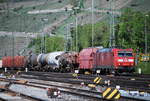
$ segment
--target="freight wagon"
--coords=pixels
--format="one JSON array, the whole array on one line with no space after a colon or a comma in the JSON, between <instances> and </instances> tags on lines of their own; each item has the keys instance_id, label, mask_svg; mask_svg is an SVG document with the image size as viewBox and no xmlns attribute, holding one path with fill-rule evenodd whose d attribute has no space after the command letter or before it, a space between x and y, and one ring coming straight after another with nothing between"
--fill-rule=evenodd
<instances>
[{"instance_id":1,"label":"freight wagon","mask_svg":"<svg viewBox=\"0 0 150 101\"><path fill-rule=\"evenodd\" d=\"M93 70L94 62L94 54L96 54L96 51L99 49L97 48L88 48L81 50L78 57L79 59L78 58L79 64L79 69L82 74L84 71L92 71Z\"/></svg>"},{"instance_id":2,"label":"freight wagon","mask_svg":"<svg viewBox=\"0 0 150 101\"><path fill-rule=\"evenodd\" d=\"M15 57L9 56L5 56L7 57L3 57L2 60L2 66L3 68L14 69L24 69L24 68L26 64L26 57L22 56L13 56Z\"/></svg>"}]
</instances>

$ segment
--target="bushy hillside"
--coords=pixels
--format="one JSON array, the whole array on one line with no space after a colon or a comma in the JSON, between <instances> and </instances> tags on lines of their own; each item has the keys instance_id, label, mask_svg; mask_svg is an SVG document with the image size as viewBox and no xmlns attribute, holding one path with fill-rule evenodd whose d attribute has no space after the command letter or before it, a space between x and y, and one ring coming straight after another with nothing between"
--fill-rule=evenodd
<instances>
[{"instance_id":1,"label":"bushy hillside","mask_svg":"<svg viewBox=\"0 0 150 101\"><path fill-rule=\"evenodd\" d=\"M29 2L28 4L25 2L22 3L18 1L19 4L18 5L20 5L19 7L14 7L12 6L12 10L10 7L8 12L6 7L5 10L7 11L0 13L0 30L3 31L9 31L26 32L37 32L41 31L44 27L45 25L50 24L56 21L60 18L65 16L65 14L60 12L61 13L57 13L39 14L27 14L29 10L30 11L37 10L48 9L52 9L64 7L66 5L67 5L69 0L62 1L61 3L58 3L58 0L43 0L39 0L36 2L32 2L32 0L31 1L31 4L29 4L30 2L29 0L28 1ZM15 2L10 2L10 5L17 5ZM42 18L48 19L45 23L44 21L43 23ZM31 6L27 6L29 5L27 4L32 5Z\"/></svg>"},{"instance_id":2,"label":"bushy hillside","mask_svg":"<svg viewBox=\"0 0 150 101\"><path fill-rule=\"evenodd\" d=\"M150 11L150 5L149 7L150 3L150 0L132 0L132 2L126 7L132 8L137 11L142 11L146 12Z\"/></svg>"},{"instance_id":3,"label":"bushy hillside","mask_svg":"<svg viewBox=\"0 0 150 101\"><path fill-rule=\"evenodd\" d=\"M12 36L1 36L0 39L0 45L1 43L0 48L0 60L1 58L1 57L6 56L13 56L13 50L14 52L14 56L15 55L21 54L19 53L24 50L26 47L27 49L27 47L30 42L29 38L28 40L25 38L21 37L17 38L19 37L15 38L14 39L14 50L13 49L13 40Z\"/></svg>"}]
</instances>

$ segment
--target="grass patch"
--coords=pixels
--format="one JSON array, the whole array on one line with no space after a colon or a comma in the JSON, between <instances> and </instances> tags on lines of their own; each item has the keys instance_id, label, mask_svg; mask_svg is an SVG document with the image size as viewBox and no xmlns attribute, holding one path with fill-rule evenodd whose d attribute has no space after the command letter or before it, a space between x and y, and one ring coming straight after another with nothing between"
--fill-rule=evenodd
<instances>
[{"instance_id":1,"label":"grass patch","mask_svg":"<svg viewBox=\"0 0 150 101\"><path fill-rule=\"evenodd\" d=\"M142 62L138 63L136 70L137 73L138 71L138 69L141 68L143 74L150 74L150 62Z\"/></svg>"}]
</instances>

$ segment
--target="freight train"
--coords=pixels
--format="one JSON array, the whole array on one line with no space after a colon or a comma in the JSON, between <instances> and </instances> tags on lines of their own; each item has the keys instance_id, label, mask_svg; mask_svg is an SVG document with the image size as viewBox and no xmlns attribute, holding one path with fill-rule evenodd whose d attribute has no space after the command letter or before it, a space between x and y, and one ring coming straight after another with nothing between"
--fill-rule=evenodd
<instances>
[{"instance_id":1,"label":"freight train","mask_svg":"<svg viewBox=\"0 0 150 101\"><path fill-rule=\"evenodd\" d=\"M60 71L62 72L71 71L77 67L78 67L77 56L78 58L78 53L76 52L66 52L61 51L57 52L53 52L46 54L42 54L44 53L37 55L33 53L29 53L29 55L25 56L13 56L15 57L10 56L6 56L2 58L2 66L3 70L4 68L11 69L21 69L19 70L27 68L30 70L37 71L55 71L59 72Z\"/></svg>"},{"instance_id":2,"label":"freight train","mask_svg":"<svg viewBox=\"0 0 150 101\"><path fill-rule=\"evenodd\" d=\"M124 72L134 72L135 66L135 61L134 54L132 49L128 49L110 48L103 48L95 47L93 48L87 48L80 51L79 53L75 52L67 52L61 51L57 52L53 52L46 54L40 54L38 55L31 53L27 56L17 56L13 57L7 56L2 58L2 68L18 68L23 69L28 68L29 70L42 71L48 71L67 72L72 72L75 70L79 70L80 73L87 71L89 72L96 73L105 73Z\"/></svg>"}]
</instances>

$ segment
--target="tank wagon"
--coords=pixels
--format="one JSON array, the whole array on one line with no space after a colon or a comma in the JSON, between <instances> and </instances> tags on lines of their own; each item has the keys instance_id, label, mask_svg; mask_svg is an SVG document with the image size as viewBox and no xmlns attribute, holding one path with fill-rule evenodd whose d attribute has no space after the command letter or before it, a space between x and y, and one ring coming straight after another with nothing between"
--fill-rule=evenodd
<instances>
[{"instance_id":1,"label":"tank wagon","mask_svg":"<svg viewBox=\"0 0 150 101\"><path fill-rule=\"evenodd\" d=\"M133 72L134 70L135 63L135 59L133 55L133 50L131 49L125 49L109 48L98 49L96 48L91 48L87 49L83 49L79 54L79 61L80 65L79 69L82 71L89 70L87 71L98 72L105 72L103 73L110 72L108 73L113 72Z\"/></svg>"},{"instance_id":2,"label":"tank wagon","mask_svg":"<svg viewBox=\"0 0 150 101\"><path fill-rule=\"evenodd\" d=\"M60 71L62 72L71 71L73 68L78 67L77 59L78 55L78 53L76 52L66 52L60 51L58 52L53 52L46 54L41 54L37 57L37 61L39 65L38 68L40 71Z\"/></svg>"},{"instance_id":3,"label":"tank wagon","mask_svg":"<svg viewBox=\"0 0 150 101\"><path fill-rule=\"evenodd\" d=\"M78 58L78 53L76 52L67 52L63 53L61 56L60 54L59 61L59 66L62 67L62 71L65 71L63 72L67 71L69 71L67 72L73 71L79 67Z\"/></svg>"},{"instance_id":4,"label":"tank wagon","mask_svg":"<svg viewBox=\"0 0 150 101\"><path fill-rule=\"evenodd\" d=\"M61 51L58 51L60 52L53 52L46 54L39 54L37 58L37 61L39 65L38 67L39 71L54 71L52 70L58 71L59 69L59 56L63 54L65 52Z\"/></svg>"},{"instance_id":5,"label":"tank wagon","mask_svg":"<svg viewBox=\"0 0 150 101\"><path fill-rule=\"evenodd\" d=\"M35 70L36 69L38 65L37 58L38 55L34 54L35 53L30 53L30 54L26 56L26 67L30 69L31 70Z\"/></svg>"}]
</instances>

